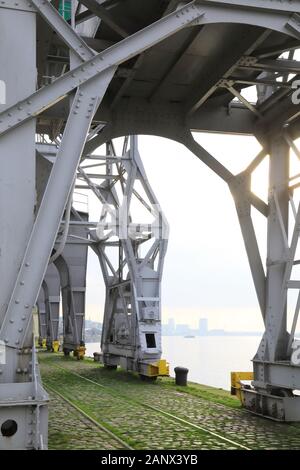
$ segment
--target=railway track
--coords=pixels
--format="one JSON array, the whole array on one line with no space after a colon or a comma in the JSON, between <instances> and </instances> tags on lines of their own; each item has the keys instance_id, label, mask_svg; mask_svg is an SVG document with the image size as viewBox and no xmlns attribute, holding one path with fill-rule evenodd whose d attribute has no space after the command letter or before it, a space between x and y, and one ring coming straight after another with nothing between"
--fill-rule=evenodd
<instances>
[{"instance_id":1,"label":"railway track","mask_svg":"<svg viewBox=\"0 0 300 470\"><path fill-rule=\"evenodd\" d=\"M108 429L102 424L97 421L71 400L66 397L52 386L46 383L45 388L50 392L60 397L61 401L62 400L72 408L86 420L92 424L95 427L103 432L107 436L111 439L110 444L117 449L121 449L134 450L131 446L110 430Z\"/></svg>"},{"instance_id":2,"label":"railway track","mask_svg":"<svg viewBox=\"0 0 300 470\"><path fill-rule=\"evenodd\" d=\"M52 363L51 366L75 377L86 383L89 383L103 390L124 403L131 404L144 409L150 410L158 416L163 419L170 422L177 427L181 426L186 429L189 428L196 433L203 434L212 438L226 448L246 450L250 450L252 449L238 442L210 430L203 426L196 424L157 407L120 393L111 387L99 383L67 368ZM65 397L62 393L47 385L51 389L67 402L73 406L87 418L89 418L93 423L98 425L102 429L107 429L102 425L101 425L93 418L72 402L70 398ZM123 439L118 438L119 442L127 446L126 448L134 449ZM114 437L114 435L110 430L109 434Z\"/></svg>"}]
</instances>

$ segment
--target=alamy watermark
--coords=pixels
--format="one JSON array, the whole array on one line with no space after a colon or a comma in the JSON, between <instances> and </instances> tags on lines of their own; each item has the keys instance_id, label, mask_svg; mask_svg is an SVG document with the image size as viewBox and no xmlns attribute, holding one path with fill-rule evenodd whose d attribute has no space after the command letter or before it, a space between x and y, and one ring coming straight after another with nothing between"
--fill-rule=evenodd
<instances>
[{"instance_id":1,"label":"alamy watermark","mask_svg":"<svg viewBox=\"0 0 300 470\"><path fill-rule=\"evenodd\" d=\"M5 347L5 343L4 342L0 340L0 365L2 365L6 363L6 356L5 351L6 351Z\"/></svg>"},{"instance_id":2,"label":"alamy watermark","mask_svg":"<svg viewBox=\"0 0 300 470\"><path fill-rule=\"evenodd\" d=\"M291 362L294 365L299 366L300 364L300 340L296 339L293 342L291 347L292 347Z\"/></svg>"},{"instance_id":3,"label":"alamy watermark","mask_svg":"<svg viewBox=\"0 0 300 470\"><path fill-rule=\"evenodd\" d=\"M299 105L300 103L300 80L296 80L292 82L292 89L296 90L292 93L292 103L296 105Z\"/></svg>"},{"instance_id":4,"label":"alamy watermark","mask_svg":"<svg viewBox=\"0 0 300 470\"><path fill-rule=\"evenodd\" d=\"M2 80L0 78L0 105L2 104L6 104L6 83Z\"/></svg>"},{"instance_id":5,"label":"alamy watermark","mask_svg":"<svg viewBox=\"0 0 300 470\"><path fill-rule=\"evenodd\" d=\"M148 213L150 213L153 221L144 223L135 223L129 215L129 205L127 202L127 197L125 196L121 207L117 208L109 204L103 204L101 217L96 229L96 235L99 240L105 240L111 237L115 236L122 240L130 239L132 240L153 238L168 240L169 236L169 227L161 208L158 204L154 204L150 207L148 207Z\"/></svg>"}]
</instances>

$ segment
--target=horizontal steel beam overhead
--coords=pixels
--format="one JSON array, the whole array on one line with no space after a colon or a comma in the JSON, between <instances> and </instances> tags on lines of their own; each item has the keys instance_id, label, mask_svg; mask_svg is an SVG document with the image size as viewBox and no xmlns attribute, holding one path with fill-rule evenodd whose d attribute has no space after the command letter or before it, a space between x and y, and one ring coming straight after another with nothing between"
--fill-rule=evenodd
<instances>
[{"instance_id":1,"label":"horizontal steel beam overhead","mask_svg":"<svg viewBox=\"0 0 300 470\"><path fill-rule=\"evenodd\" d=\"M171 108L169 103L156 102L155 105L159 105L159 109L153 108L154 103L150 103L146 100L136 100L132 98L131 100L120 100L118 104L114 109L112 114L109 103L103 104L96 113L95 121L102 122L109 122L113 119L116 132L115 137L126 135L139 134L147 134L152 135L156 132L151 126L151 115L156 121L160 120L165 113L171 114L173 119L179 122L182 118L181 105L172 103ZM194 132L203 132L226 133L242 135L253 135L255 131L255 116L248 109L235 102L230 105L230 114L227 106L218 107L218 106L205 105L197 111L189 116L187 122L190 129ZM65 115L64 111L65 107L62 102L49 109L47 109L41 116L45 123L51 119L64 119ZM139 118L134 111L134 105L137 105L139 110L144 117L143 123ZM42 134L47 132L47 128L38 123L38 131ZM117 133L120 127L126 129L120 134ZM168 127L172 123L168 119Z\"/></svg>"},{"instance_id":2,"label":"horizontal steel beam overhead","mask_svg":"<svg viewBox=\"0 0 300 470\"><path fill-rule=\"evenodd\" d=\"M159 82L155 84L148 98L150 100L154 99L157 94L159 90L162 86L167 80L170 75L182 58L191 46L192 44L197 38L201 32L201 31L197 30L193 30L195 31L192 31L189 37L185 40L183 44L176 53L175 56L170 65L163 75Z\"/></svg>"},{"instance_id":3,"label":"horizontal steel beam overhead","mask_svg":"<svg viewBox=\"0 0 300 470\"><path fill-rule=\"evenodd\" d=\"M104 174L100 174L92 173L94 174L86 173L86 175L88 178L95 179L105 179L110 180L119 179L120 177L120 175L112 174L108 175Z\"/></svg>"},{"instance_id":4,"label":"horizontal steel beam overhead","mask_svg":"<svg viewBox=\"0 0 300 470\"><path fill-rule=\"evenodd\" d=\"M294 12L300 12L300 4L298 0L284 0L280 1L268 0L204 0L203 3L205 4L209 3L210 4L218 4L232 6L238 6L256 9L273 10L277 11Z\"/></svg>"},{"instance_id":5,"label":"horizontal steel beam overhead","mask_svg":"<svg viewBox=\"0 0 300 470\"><path fill-rule=\"evenodd\" d=\"M88 10L86 10L76 15L75 20L75 24L76 26L90 19L95 17L94 13L93 13ZM71 21L71 20L69 20L68 22L70 25Z\"/></svg>"},{"instance_id":6,"label":"horizontal steel beam overhead","mask_svg":"<svg viewBox=\"0 0 300 470\"><path fill-rule=\"evenodd\" d=\"M47 60L50 64L51 62L55 63L64 64L68 64L70 60L69 56L64 56L48 55Z\"/></svg>"},{"instance_id":7,"label":"horizontal steel beam overhead","mask_svg":"<svg viewBox=\"0 0 300 470\"><path fill-rule=\"evenodd\" d=\"M50 2L47 0L30 0L35 7L39 13L44 19L81 61L86 61L93 58L95 54L87 45L84 41L72 28L63 18Z\"/></svg>"},{"instance_id":8,"label":"horizontal steel beam overhead","mask_svg":"<svg viewBox=\"0 0 300 470\"><path fill-rule=\"evenodd\" d=\"M81 35L82 40L92 49L97 52L101 52L106 49L120 41L114 41L96 38L83 35ZM53 35L52 42L52 44L61 48L64 47L64 48L67 53L68 48L64 43L59 36L55 35Z\"/></svg>"},{"instance_id":9,"label":"horizontal steel beam overhead","mask_svg":"<svg viewBox=\"0 0 300 470\"><path fill-rule=\"evenodd\" d=\"M261 103L261 104L258 108L260 112L266 114L266 111L274 112L275 107L274 105L280 102L282 103L287 95L289 95L289 89L286 89L283 88L279 89L275 92L267 99ZM296 80L300 78L299 74L297 75L286 82L285 83L290 85ZM292 104L291 98L287 96L286 100L287 98L291 104L296 108L296 106ZM280 103L277 107L276 105L276 112L280 105Z\"/></svg>"},{"instance_id":10,"label":"horizontal steel beam overhead","mask_svg":"<svg viewBox=\"0 0 300 470\"><path fill-rule=\"evenodd\" d=\"M119 105L113 115L113 122L105 112L102 117L109 122L102 132L86 143L83 154L98 159L90 154L103 144L112 139L126 135L154 135L172 139L182 144L186 130L185 126L187 125L189 130L196 132L201 132L226 133L240 135L253 135L255 130L254 115L247 108L234 105L231 108L229 114L227 107L217 108L203 107L196 113L190 116L187 122L183 122L182 118L181 107L176 105L170 106L154 105L142 106L141 102L131 102L126 101L124 109ZM153 127L154 121L156 125Z\"/></svg>"},{"instance_id":11,"label":"horizontal steel beam overhead","mask_svg":"<svg viewBox=\"0 0 300 470\"><path fill-rule=\"evenodd\" d=\"M194 82L185 103L185 108L188 113L193 113L206 102L211 95L218 89L219 84L222 79L230 77L235 70L242 55L248 55L263 41L269 36L270 32L258 33L255 31L250 31L245 40L240 43L236 43L236 41L220 52L219 56L211 68L207 68L204 78L202 73Z\"/></svg>"},{"instance_id":12,"label":"horizontal steel beam overhead","mask_svg":"<svg viewBox=\"0 0 300 470\"><path fill-rule=\"evenodd\" d=\"M278 56L285 52L299 48L299 42L293 39L289 39L281 46L273 46L266 47L261 50L257 56L259 59L263 59L274 56Z\"/></svg>"},{"instance_id":13,"label":"horizontal steel beam overhead","mask_svg":"<svg viewBox=\"0 0 300 470\"><path fill-rule=\"evenodd\" d=\"M137 58L125 81L123 83L114 97L111 103L111 108L114 108L119 101L122 97L127 89L128 89L134 78L136 74L143 62L144 58L144 52L137 57Z\"/></svg>"},{"instance_id":14,"label":"horizontal steel beam overhead","mask_svg":"<svg viewBox=\"0 0 300 470\"><path fill-rule=\"evenodd\" d=\"M1 8L8 9L12 9L17 10L34 12L35 10L34 6L27 0L17 0L19 1L11 0L4 0L0 2L0 10Z\"/></svg>"},{"instance_id":15,"label":"horizontal steel beam overhead","mask_svg":"<svg viewBox=\"0 0 300 470\"><path fill-rule=\"evenodd\" d=\"M235 104L232 103L229 114L227 107L207 107L205 106L189 116L188 122L191 130L196 132L199 131L206 132L225 133L241 135L250 135L254 134L254 125L255 117L252 112L247 109L243 106L240 106L239 103Z\"/></svg>"},{"instance_id":16,"label":"horizontal steel beam overhead","mask_svg":"<svg viewBox=\"0 0 300 470\"><path fill-rule=\"evenodd\" d=\"M82 36L83 39L86 43L90 47L94 50L98 52L101 52L106 49L112 46L117 43L116 41L106 40L104 39L94 38Z\"/></svg>"},{"instance_id":17,"label":"horizontal steel beam overhead","mask_svg":"<svg viewBox=\"0 0 300 470\"><path fill-rule=\"evenodd\" d=\"M267 85L269 86L283 88L292 89L292 85L282 82L278 82L274 80L262 79L242 79L235 76L231 76L229 80L232 81L237 84L256 85Z\"/></svg>"},{"instance_id":18,"label":"horizontal steel beam overhead","mask_svg":"<svg viewBox=\"0 0 300 470\"><path fill-rule=\"evenodd\" d=\"M300 106L293 104L289 93L289 89L283 88L276 91L264 104L266 105L259 108L263 114L263 118L258 122L257 131L264 139L268 133L276 132L278 130L282 131L282 126L289 123L289 132L291 135L291 125L293 137L295 140L299 135L299 126L298 121L300 114Z\"/></svg>"},{"instance_id":19,"label":"horizontal steel beam overhead","mask_svg":"<svg viewBox=\"0 0 300 470\"><path fill-rule=\"evenodd\" d=\"M237 67L240 68L268 71L281 72L300 73L300 61L294 60L283 59L271 60L266 60L263 62L261 62L255 58L253 58L255 62L248 65L244 64ZM251 60L251 56L247 59Z\"/></svg>"},{"instance_id":20,"label":"horizontal steel beam overhead","mask_svg":"<svg viewBox=\"0 0 300 470\"><path fill-rule=\"evenodd\" d=\"M99 224L99 222L86 221L82 220L84 221L71 220L68 225L71 226L92 226L97 227ZM61 222L61 225L65 225L65 221L63 219ZM70 236L72 236L71 234Z\"/></svg>"},{"instance_id":21,"label":"horizontal steel beam overhead","mask_svg":"<svg viewBox=\"0 0 300 470\"><path fill-rule=\"evenodd\" d=\"M276 31L298 39L300 34L300 26L298 23L298 14L291 15L291 12L279 10L256 9L250 6L244 7L232 5L229 8L227 4L202 2L202 6L205 8L205 16L199 20L197 24L227 23L246 24Z\"/></svg>"},{"instance_id":22,"label":"horizontal steel beam overhead","mask_svg":"<svg viewBox=\"0 0 300 470\"><path fill-rule=\"evenodd\" d=\"M195 21L203 14L203 8L200 8L196 1L194 1L187 5L141 30L94 57L83 65L77 67L63 76L58 78L51 84L39 90L24 101L20 102L4 111L0 116L0 135L13 129L25 122L36 117L44 110L63 99L72 91L83 83L87 83L88 81L114 66L119 65L129 59L158 43Z\"/></svg>"},{"instance_id":23,"label":"horizontal steel beam overhead","mask_svg":"<svg viewBox=\"0 0 300 470\"><path fill-rule=\"evenodd\" d=\"M92 12L97 16L108 26L115 32L124 38L128 36L128 32L123 28L118 25L115 21L113 17L109 12L110 11L106 10L104 6L101 6L99 0L80 0L80 2L84 5Z\"/></svg>"}]
</instances>

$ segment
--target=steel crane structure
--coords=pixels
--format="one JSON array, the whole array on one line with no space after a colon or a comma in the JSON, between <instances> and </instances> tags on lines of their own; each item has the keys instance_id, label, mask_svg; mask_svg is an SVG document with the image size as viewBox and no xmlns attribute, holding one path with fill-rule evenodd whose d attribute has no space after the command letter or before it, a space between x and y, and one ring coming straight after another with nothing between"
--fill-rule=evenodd
<instances>
[{"instance_id":1,"label":"steel crane structure","mask_svg":"<svg viewBox=\"0 0 300 470\"><path fill-rule=\"evenodd\" d=\"M74 350L82 332L86 248L90 246L98 255L106 287L106 301L102 346L104 363L109 367L123 366L147 376L166 374L167 366L160 358L160 284L167 241L167 225L145 173L137 147L137 135L145 134L165 137L183 144L228 185L233 196L264 324L265 331L253 363L255 376L251 386L243 389L244 406L254 413L280 420L300 420L300 399L293 392L300 389L300 367L292 358L296 343L294 339L300 306L300 280L297 276L297 246L300 229L300 206L297 199L298 175L290 174L290 149L300 158L295 141L299 135L300 106L295 94L300 66L295 52L300 46L300 0L194 0L190 2L174 0L52 0L2 0L0 4L0 143L1 165L0 192L0 339L3 346L0 368L0 448L19 449L47 449L47 394L42 386L32 336L32 311L41 289L49 311L50 297L57 299L57 287L49 285L54 263L60 275L59 283L65 299L65 350ZM193 139L194 131L255 135L263 148L246 169L236 176ZM91 189L103 207L100 223L96 227L72 207L73 188ZM268 201L261 200L251 189L251 175L268 155L269 159ZM264 216L268 231L266 263L262 260L252 217L254 209ZM288 293L292 288L298 295L292 325L287 326ZM137 220L130 214L136 199L155 221ZM251 86L257 87L257 100L251 103L242 91ZM126 135L121 156L114 150L113 139ZM93 152L105 143L105 156ZM53 306L53 318L57 320L57 306ZM52 332L51 341L55 341L56 331ZM103 174L95 173L96 164ZM79 255L81 263L72 262ZM46 177L44 186L38 183Z\"/></svg>"}]
</instances>

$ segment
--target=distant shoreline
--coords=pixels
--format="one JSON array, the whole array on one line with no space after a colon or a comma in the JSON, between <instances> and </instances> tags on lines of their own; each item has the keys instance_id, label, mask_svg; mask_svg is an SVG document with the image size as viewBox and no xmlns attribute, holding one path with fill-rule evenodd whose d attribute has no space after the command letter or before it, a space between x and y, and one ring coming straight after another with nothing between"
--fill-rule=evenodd
<instances>
[{"instance_id":1,"label":"distant shoreline","mask_svg":"<svg viewBox=\"0 0 300 470\"><path fill-rule=\"evenodd\" d=\"M216 337L261 337L263 334L263 332L248 332L250 333L242 332L226 332L224 333L209 333L205 335L194 335L172 334L162 334L163 337L181 337L187 339L203 338ZM85 341L86 344L99 343L100 343L101 339L99 337L99 340L92 340L90 339Z\"/></svg>"},{"instance_id":2,"label":"distant shoreline","mask_svg":"<svg viewBox=\"0 0 300 470\"><path fill-rule=\"evenodd\" d=\"M162 334L162 336L172 337L176 337L194 338L198 338L213 337L220 336L224 337L229 336L239 336L237 337L244 336L255 336L255 337L264 335L263 334L263 332L248 332L250 333L244 332L226 332L222 333L209 333L200 335L198 334L191 335L175 334L177 333L171 334Z\"/></svg>"}]
</instances>

